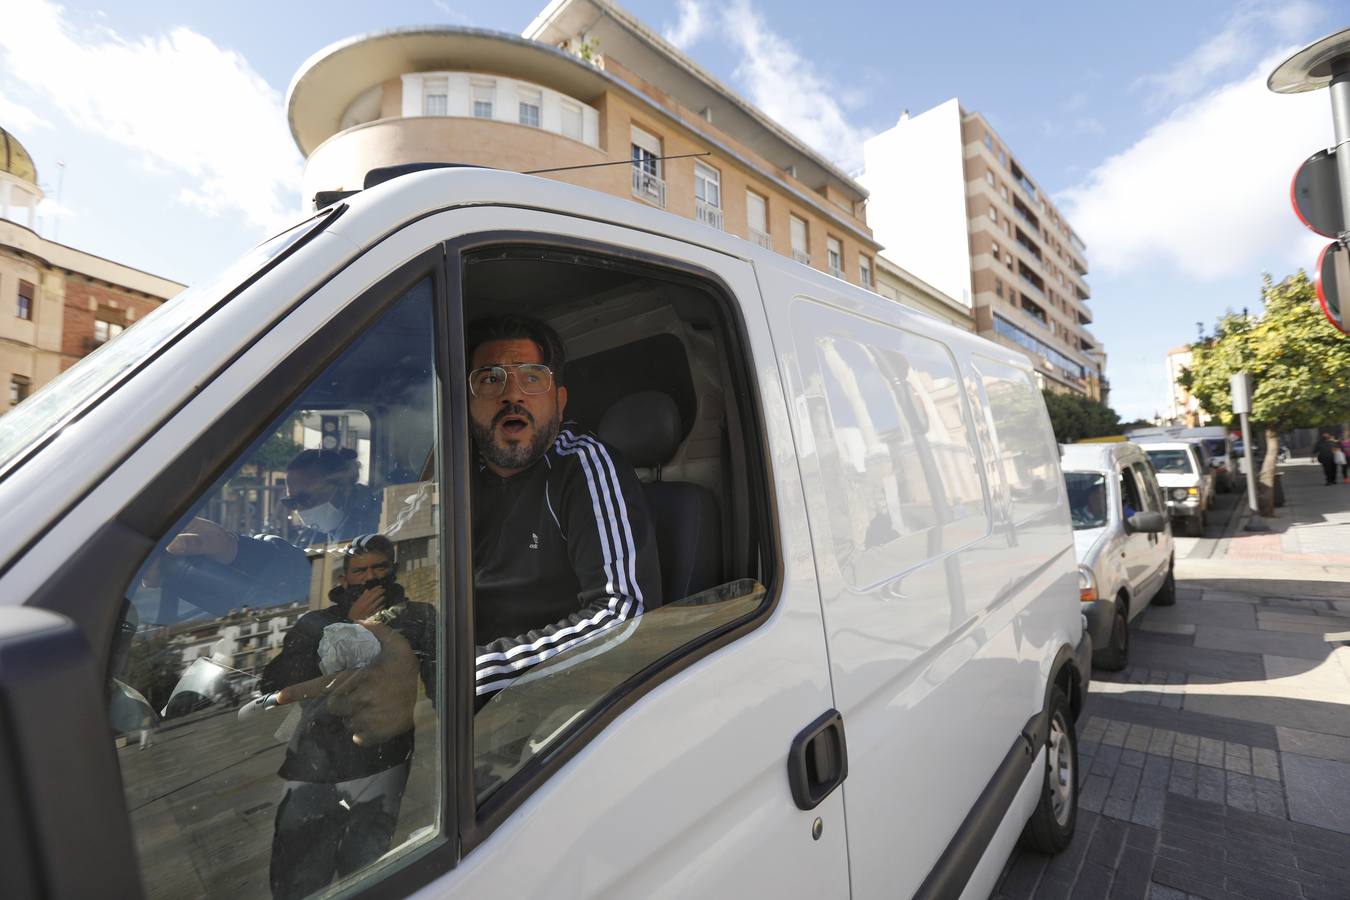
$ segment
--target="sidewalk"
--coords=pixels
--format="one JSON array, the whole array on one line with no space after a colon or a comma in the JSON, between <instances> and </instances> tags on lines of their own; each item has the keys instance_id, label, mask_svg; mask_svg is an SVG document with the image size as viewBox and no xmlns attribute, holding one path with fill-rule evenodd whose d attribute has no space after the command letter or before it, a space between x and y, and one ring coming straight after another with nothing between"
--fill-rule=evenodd
<instances>
[{"instance_id":1,"label":"sidewalk","mask_svg":"<svg viewBox=\"0 0 1350 900\"><path fill-rule=\"evenodd\" d=\"M1287 504L1265 534L1244 532L1246 504L1234 504L1228 522L1185 555L1177 548L1178 603L1172 608L1148 608L1131 625L1130 665L1119 674L1097 671L1080 724L1079 818L1076 839L1060 857L1015 852L994 896L1001 898L1152 898L1156 900L1247 898L1350 898L1350 572L1350 485L1323 486L1320 468L1300 462L1283 466Z\"/></svg>"}]
</instances>

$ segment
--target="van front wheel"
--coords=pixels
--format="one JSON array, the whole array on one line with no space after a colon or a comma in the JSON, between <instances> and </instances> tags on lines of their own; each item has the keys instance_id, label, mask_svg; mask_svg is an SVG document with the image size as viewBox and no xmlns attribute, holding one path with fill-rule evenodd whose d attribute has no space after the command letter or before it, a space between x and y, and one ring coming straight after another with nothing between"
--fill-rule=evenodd
<instances>
[{"instance_id":1,"label":"van front wheel","mask_svg":"<svg viewBox=\"0 0 1350 900\"><path fill-rule=\"evenodd\" d=\"M1068 699L1059 687L1054 687L1050 699L1050 720L1045 750L1046 760L1040 799L1021 836L1021 843L1030 849L1045 853L1057 853L1066 848L1073 838L1076 822L1078 799L1077 741Z\"/></svg>"}]
</instances>

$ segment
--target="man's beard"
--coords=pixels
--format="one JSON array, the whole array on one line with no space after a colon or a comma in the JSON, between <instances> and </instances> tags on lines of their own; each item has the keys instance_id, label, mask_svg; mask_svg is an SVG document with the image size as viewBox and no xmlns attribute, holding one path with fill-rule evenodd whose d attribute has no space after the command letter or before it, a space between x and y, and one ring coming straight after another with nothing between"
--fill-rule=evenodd
<instances>
[{"instance_id":1,"label":"man's beard","mask_svg":"<svg viewBox=\"0 0 1350 900\"><path fill-rule=\"evenodd\" d=\"M501 409L485 427L470 416L469 424L471 436L484 459L490 464L503 469L516 470L526 468L544 455L553 442L560 428L560 416L555 405L554 413L541 427L523 406L514 406ZM510 415L525 417L534 428L534 437L527 443L518 442L508 445L498 444L493 438L493 431L498 422Z\"/></svg>"}]
</instances>

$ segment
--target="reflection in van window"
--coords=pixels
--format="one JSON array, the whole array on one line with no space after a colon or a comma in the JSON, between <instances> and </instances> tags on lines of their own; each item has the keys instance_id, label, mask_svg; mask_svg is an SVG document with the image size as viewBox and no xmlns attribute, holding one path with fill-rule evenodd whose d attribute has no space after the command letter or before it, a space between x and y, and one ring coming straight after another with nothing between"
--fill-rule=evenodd
<instances>
[{"instance_id":1,"label":"reflection in van window","mask_svg":"<svg viewBox=\"0 0 1350 900\"><path fill-rule=\"evenodd\" d=\"M164 534L127 591L108 679L109 714L147 897L303 897L360 875L373 864L434 835L439 816L436 785L442 778L435 713L440 591L435 447L438 419L431 281L426 278L406 292L272 422L257 421L258 437Z\"/></svg>"},{"instance_id":2,"label":"reflection in van window","mask_svg":"<svg viewBox=\"0 0 1350 900\"><path fill-rule=\"evenodd\" d=\"M1146 451L1156 471L1161 474L1189 474L1194 472L1189 454L1185 450L1175 449L1147 449Z\"/></svg>"},{"instance_id":3,"label":"reflection in van window","mask_svg":"<svg viewBox=\"0 0 1350 900\"><path fill-rule=\"evenodd\" d=\"M937 341L895 328L868 328L869 342L859 341L850 332L856 321L820 307L802 305L797 316L811 320L800 333L815 335L813 364L824 392L825 412L814 421L833 435L832 446L823 446L822 463L836 470L834 479L846 488L839 514L832 517L833 538L842 571L855 587L868 587L987 534L989 521L962 384L949 352Z\"/></svg>"},{"instance_id":4,"label":"reflection in van window","mask_svg":"<svg viewBox=\"0 0 1350 900\"><path fill-rule=\"evenodd\" d=\"M1009 487L1013 520L1020 524L1057 509L1059 500L1059 472L1057 447L1049 440L1044 402L1027 371L977 356L975 363L989 404L990 424L998 451L998 467Z\"/></svg>"}]
</instances>

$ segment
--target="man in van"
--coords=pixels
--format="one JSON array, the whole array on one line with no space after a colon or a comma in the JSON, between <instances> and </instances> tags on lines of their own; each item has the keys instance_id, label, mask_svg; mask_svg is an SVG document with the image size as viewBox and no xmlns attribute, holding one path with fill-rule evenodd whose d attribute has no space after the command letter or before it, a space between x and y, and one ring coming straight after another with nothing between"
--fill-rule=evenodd
<instances>
[{"instance_id":1,"label":"man in van","mask_svg":"<svg viewBox=\"0 0 1350 900\"><path fill-rule=\"evenodd\" d=\"M562 342L554 330L540 320L508 314L472 322L467 338L470 431L479 454L472 494L475 605L476 693L481 702L532 667L583 641L621 625L660 603L661 578L654 528L639 484L630 466L601 441L562 419L568 399L563 380L565 360Z\"/></svg>"}]
</instances>

